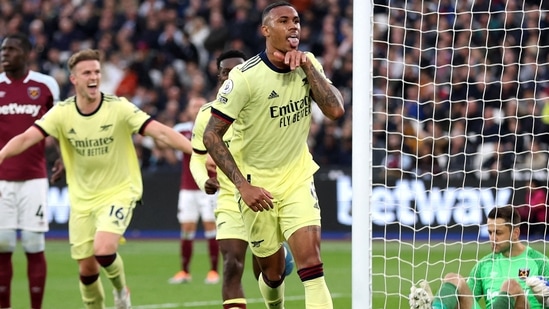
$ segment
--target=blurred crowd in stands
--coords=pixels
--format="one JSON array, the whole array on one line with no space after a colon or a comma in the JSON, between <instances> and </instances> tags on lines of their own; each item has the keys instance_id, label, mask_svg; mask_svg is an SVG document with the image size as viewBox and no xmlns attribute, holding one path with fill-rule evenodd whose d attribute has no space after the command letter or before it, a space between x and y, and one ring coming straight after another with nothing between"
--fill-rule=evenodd
<instances>
[{"instance_id":1,"label":"blurred crowd in stands","mask_svg":"<svg viewBox=\"0 0 549 309\"><path fill-rule=\"evenodd\" d=\"M27 0L0 0L0 39L9 33L22 32L29 35L34 46L30 68L53 76L61 86L61 100L73 94L65 62L71 54L84 48L97 48L103 53L101 91L125 97L163 123L173 125L186 120L185 108L190 98L197 96L213 100L217 91L217 75L216 58L223 50L239 49L250 57L264 50L264 42L259 30L262 9L273 1L265 0ZM327 75L344 95L347 114L342 120L333 123L316 112L310 136L310 147L316 161L323 165L351 166L352 77L353 13L352 0L290 0L301 15L301 34L300 49L313 52L323 65ZM145 138L136 136L135 141L144 171L179 167L178 159L169 151Z\"/></svg>"},{"instance_id":2,"label":"blurred crowd in stands","mask_svg":"<svg viewBox=\"0 0 549 309\"><path fill-rule=\"evenodd\" d=\"M473 173L483 178L507 171L547 171L549 136L549 15L547 11L547 1L460 1L442 0L410 1L375 0L374 16L373 71L374 78L373 95L373 145L379 155L374 157L374 163L390 172L408 172L414 177L448 173L462 177L464 173Z\"/></svg>"}]
</instances>

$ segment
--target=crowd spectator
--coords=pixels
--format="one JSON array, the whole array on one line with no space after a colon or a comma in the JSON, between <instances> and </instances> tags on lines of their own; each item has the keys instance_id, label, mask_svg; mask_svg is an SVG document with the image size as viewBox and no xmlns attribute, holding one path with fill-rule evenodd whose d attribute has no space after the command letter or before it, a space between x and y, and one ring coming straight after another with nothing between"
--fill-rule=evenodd
<instances>
[{"instance_id":1,"label":"crowd spectator","mask_svg":"<svg viewBox=\"0 0 549 309\"><path fill-rule=\"evenodd\" d=\"M0 39L13 32L23 32L29 35L35 47L30 66L55 78L61 86L61 98L72 94L65 63L71 53L84 48L98 48L103 54L103 76L110 88L103 91L124 96L155 117L175 122L178 114L184 109L190 97L199 95L212 99L215 95L215 59L223 49L234 48L247 51L250 56L263 50L263 39L258 31L263 8L273 1L267 0L222 0L213 1L133 0L31 1L0 0L2 13L0 17ZM352 0L294 0L289 2L298 7L302 16L302 46L315 53L316 57L321 60L328 76L344 95L347 112L352 106ZM343 136L337 133L345 123L351 122L346 118L333 124L338 130L317 130L323 134L310 136L311 148L333 138L338 147L328 150L323 147L319 158L323 161L330 157L328 164L342 164L350 166L350 133ZM150 162L162 162L163 158L153 158L157 152L154 145L140 145L141 139L136 139L136 146L153 157L140 159L144 166L151 166Z\"/></svg>"},{"instance_id":2,"label":"crowd spectator","mask_svg":"<svg viewBox=\"0 0 549 309\"><path fill-rule=\"evenodd\" d=\"M391 154L395 152L385 137L400 133L404 146L398 150L414 160L407 171L416 176L428 174L435 175L442 171L460 177L471 173L481 177L493 177L501 173L512 171L547 170L547 150L549 146L547 114L549 110L549 77L546 62L548 57L547 18L541 3L535 1L489 2L476 1L466 2L436 1L392 1L376 0L374 4L373 51L373 118L382 123L374 123L373 148ZM334 79L338 81L339 75L334 73Z\"/></svg>"},{"instance_id":3,"label":"crowd spectator","mask_svg":"<svg viewBox=\"0 0 549 309\"><path fill-rule=\"evenodd\" d=\"M527 224L521 224L521 233L525 235L539 235L543 236L546 235L546 229L548 220L547 211L547 190L545 185L542 185L542 181L532 178L527 184L524 203L518 206L517 209L521 216L523 222Z\"/></svg>"},{"instance_id":4,"label":"crowd spectator","mask_svg":"<svg viewBox=\"0 0 549 309\"><path fill-rule=\"evenodd\" d=\"M103 79L102 91L126 97L153 116L173 122L192 96L206 96L209 100L214 98L216 81L215 59L221 51L230 48L246 51L250 56L264 49L263 39L258 31L261 19L261 11L274 0L217 0L205 1L191 0L185 1L163 0L97 0L61 1L57 0L31 1L0 0L0 39L10 33L21 32L29 34L36 51L31 55L31 67L54 77L60 84L62 98L74 94L68 79L66 64L67 56L83 48L98 48L103 54ZM317 123L321 130L312 131L311 144L316 144L315 154L323 164L342 164L350 167L352 148L350 126L350 112L352 105L352 47L353 43L352 24L352 0L291 0L291 4L300 9L302 31L300 46L313 52L322 63L327 75L345 96L347 116L323 129L324 121ZM154 145L140 145L141 139L137 139L136 146L142 150L150 149L151 158L141 158L141 162L150 166L150 162L162 162L163 158L155 158ZM349 130L341 130L346 125Z\"/></svg>"},{"instance_id":5,"label":"crowd spectator","mask_svg":"<svg viewBox=\"0 0 549 309\"><path fill-rule=\"evenodd\" d=\"M379 0L374 2L374 30L373 53L374 119L378 119L377 113L386 113L382 124L374 123L374 148L387 149L386 134L376 134L387 130L401 133L419 172L457 171L459 166L464 166L466 172L476 167L496 171L512 168L521 169L533 159L530 153L542 154L548 148L547 124L542 121L542 109L549 84L547 20L536 1L514 2L506 6L500 1L488 6L478 1L453 3L448 1L396 2ZM253 54L261 51L262 42L257 30L262 10L271 0L234 0L198 1L143 0L63 1L19 2L4 0L0 9L0 37L15 31L27 32L37 48L31 64L60 81L63 96L70 94L64 63L68 54L83 47L96 47L104 51L106 59L104 72L115 86L110 85L110 90L124 87L124 75L130 79L129 91L120 94L129 96L155 115L173 119L186 105L189 97L199 95L214 99L215 67L211 64L221 50L231 47ZM352 107L353 31L352 0L293 0L301 15L301 46L315 53L326 69L326 74L344 95L347 111ZM349 165L352 141L350 134L343 134L345 125L349 126L350 115L335 123L320 121L311 132L310 145L316 159L324 164ZM471 156L480 151L481 141L497 141L486 159L475 164ZM439 155L433 141L446 141L451 155ZM392 123L391 117L400 113L401 102L407 102L401 124ZM514 100L521 103L513 116L505 111ZM167 98L177 87L179 98ZM463 129L459 135L453 136L454 127ZM529 151L530 145L542 150Z\"/></svg>"},{"instance_id":6,"label":"crowd spectator","mask_svg":"<svg viewBox=\"0 0 549 309\"><path fill-rule=\"evenodd\" d=\"M543 144L536 139L531 139L529 149L525 150L523 154L523 158L520 162L516 164L515 168L520 171L523 170L528 172L532 172L541 171L548 168L549 156L546 147L541 145Z\"/></svg>"}]
</instances>

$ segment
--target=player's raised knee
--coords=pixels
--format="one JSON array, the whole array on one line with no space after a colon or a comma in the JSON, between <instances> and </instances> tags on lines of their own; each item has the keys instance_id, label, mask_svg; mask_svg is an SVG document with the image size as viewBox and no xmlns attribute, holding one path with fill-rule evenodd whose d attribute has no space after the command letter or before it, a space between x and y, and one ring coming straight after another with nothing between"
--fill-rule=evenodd
<instances>
[{"instance_id":1,"label":"player's raised knee","mask_svg":"<svg viewBox=\"0 0 549 309\"><path fill-rule=\"evenodd\" d=\"M501 287L500 291L503 292L509 293L511 295L515 295L522 294L523 290L520 284L514 279L509 279L504 281Z\"/></svg>"},{"instance_id":2,"label":"player's raised knee","mask_svg":"<svg viewBox=\"0 0 549 309\"><path fill-rule=\"evenodd\" d=\"M449 273L447 274L446 274L443 281L446 282L451 283L457 286L458 286L460 282L466 280L462 276L456 273Z\"/></svg>"}]
</instances>

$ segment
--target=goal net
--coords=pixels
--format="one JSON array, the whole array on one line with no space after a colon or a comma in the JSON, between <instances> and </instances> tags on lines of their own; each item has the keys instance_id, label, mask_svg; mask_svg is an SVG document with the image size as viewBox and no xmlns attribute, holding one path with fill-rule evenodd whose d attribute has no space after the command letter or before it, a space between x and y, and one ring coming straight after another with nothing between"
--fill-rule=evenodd
<instances>
[{"instance_id":1,"label":"goal net","mask_svg":"<svg viewBox=\"0 0 549 309\"><path fill-rule=\"evenodd\" d=\"M523 220L521 238L544 250L544 240L546 236L549 127L549 13L544 6L549 3L537 1L477 1L471 0L393 1L373 0L372 55L373 92L372 101L372 193L370 201L370 216L372 224L372 308L408 308L408 296L411 285L425 278L434 290L438 288L444 275L449 272L457 272L466 277L476 261L490 252L489 238L484 224L488 213L495 206L514 205L519 209Z\"/></svg>"}]
</instances>

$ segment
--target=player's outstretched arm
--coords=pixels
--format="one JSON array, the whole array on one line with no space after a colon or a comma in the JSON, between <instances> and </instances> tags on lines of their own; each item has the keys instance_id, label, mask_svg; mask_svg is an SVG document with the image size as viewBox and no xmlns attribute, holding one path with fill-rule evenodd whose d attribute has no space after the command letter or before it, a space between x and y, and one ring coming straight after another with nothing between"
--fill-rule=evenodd
<instances>
[{"instance_id":1,"label":"player's outstretched arm","mask_svg":"<svg viewBox=\"0 0 549 309\"><path fill-rule=\"evenodd\" d=\"M14 156L23 152L27 149L40 141L46 137L43 134L39 129L34 126L31 126L24 132L12 138L0 151L0 164L7 158Z\"/></svg>"},{"instance_id":2,"label":"player's outstretched arm","mask_svg":"<svg viewBox=\"0 0 549 309\"><path fill-rule=\"evenodd\" d=\"M168 145L169 147L180 150L186 154L192 154L192 148L190 140L178 132L167 126L155 120L153 120L145 127L144 134L152 137L156 140L164 143Z\"/></svg>"}]
</instances>

